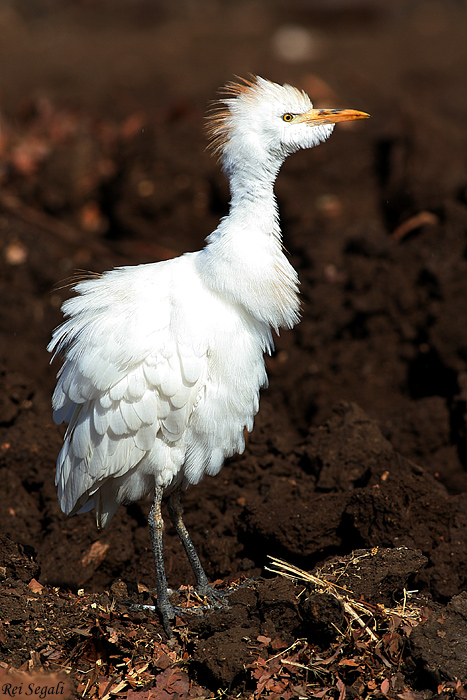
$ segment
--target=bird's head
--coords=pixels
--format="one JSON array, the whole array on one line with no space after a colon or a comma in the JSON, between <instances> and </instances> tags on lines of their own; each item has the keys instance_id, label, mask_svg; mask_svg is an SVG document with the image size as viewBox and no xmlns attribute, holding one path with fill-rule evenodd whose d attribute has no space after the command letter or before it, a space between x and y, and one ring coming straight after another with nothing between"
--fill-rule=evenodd
<instances>
[{"instance_id":1,"label":"bird's head","mask_svg":"<svg viewBox=\"0 0 467 700\"><path fill-rule=\"evenodd\" d=\"M345 109L314 109L311 100L305 92L286 84L280 85L258 77L238 83L230 83L224 88L222 97L214 106L208 117L207 129L211 150L220 157L225 169L228 173L236 168L249 164L258 169L270 166L277 170L286 156L302 148L310 148L329 138L336 122L366 118L370 115L360 111Z\"/></svg>"}]
</instances>

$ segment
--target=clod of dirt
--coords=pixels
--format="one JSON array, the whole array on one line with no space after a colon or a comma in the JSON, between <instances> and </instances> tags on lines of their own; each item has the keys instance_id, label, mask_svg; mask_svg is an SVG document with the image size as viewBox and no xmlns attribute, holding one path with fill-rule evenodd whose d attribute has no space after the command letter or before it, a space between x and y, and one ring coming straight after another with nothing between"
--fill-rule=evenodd
<instances>
[{"instance_id":1,"label":"clod of dirt","mask_svg":"<svg viewBox=\"0 0 467 700\"><path fill-rule=\"evenodd\" d=\"M463 592L452 599L445 608L435 605L430 611L426 622L416 627L411 634L412 657L411 661L430 678L433 686L438 686L441 682L459 680L464 684L467 680L467 593Z\"/></svg>"},{"instance_id":2,"label":"clod of dirt","mask_svg":"<svg viewBox=\"0 0 467 700\"><path fill-rule=\"evenodd\" d=\"M272 557L272 566L270 570L279 572L288 579L302 581L307 585L308 596L303 589L297 597L302 623L297 636L306 636L308 640L324 649L345 636L347 627L346 616L353 605L361 606L368 612L385 614L401 605L400 611L405 611L406 603L412 598L405 593L420 568L426 564L427 560L420 552L404 548L382 550L377 547L373 550L359 550L350 555L333 559L309 573L293 565Z\"/></svg>"},{"instance_id":3,"label":"clod of dirt","mask_svg":"<svg viewBox=\"0 0 467 700\"><path fill-rule=\"evenodd\" d=\"M198 669L199 680L203 681L208 687L230 688L241 680L245 665L250 659L248 644L248 630L233 627L232 629L214 633L204 641L200 642L194 655L195 665Z\"/></svg>"},{"instance_id":4,"label":"clod of dirt","mask_svg":"<svg viewBox=\"0 0 467 700\"><path fill-rule=\"evenodd\" d=\"M27 583L31 581L33 578L37 579L40 574L40 567L35 560L36 554L33 548L29 546L16 543L12 541L4 535L0 535L0 579L9 578Z\"/></svg>"},{"instance_id":5,"label":"clod of dirt","mask_svg":"<svg viewBox=\"0 0 467 700\"><path fill-rule=\"evenodd\" d=\"M394 549L357 550L349 557L330 562L321 569L320 573L328 578L330 574L339 586L343 587L352 592L356 600L362 598L366 601L373 604L381 604L390 607L402 598L403 590L411 588L414 577L426 564L429 560L418 550L413 550L403 547ZM342 563L347 560L344 569Z\"/></svg>"},{"instance_id":6,"label":"clod of dirt","mask_svg":"<svg viewBox=\"0 0 467 700\"><path fill-rule=\"evenodd\" d=\"M287 579L277 578L263 583L260 587L258 593L258 607L261 612L261 616L263 620L263 629L265 634L272 638L279 636L288 644L295 638L299 620L295 586Z\"/></svg>"},{"instance_id":7,"label":"clod of dirt","mask_svg":"<svg viewBox=\"0 0 467 700\"><path fill-rule=\"evenodd\" d=\"M333 408L333 417L323 425L311 431L304 447L303 467L316 477L316 490L323 493L332 491L353 490L367 486L372 474L377 472L382 473L394 458L394 449L384 437L376 421L372 421L364 411L357 405L342 402Z\"/></svg>"},{"instance_id":8,"label":"clod of dirt","mask_svg":"<svg viewBox=\"0 0 467 700\"><path fill-rule=\"evenodd\" d=\"M250 659L248 643L251 639L256 639L261 629L261 625L257 615L258 594L255 586L249 586L238 590L229 597L229 608L224 608L197 619L190 616L186 618L191 632L196 633L197 641L193 655L193 663L199 678L209 687L231 687L241 680L245 665Z\"/></svg>"},{"instance_id":9,"label":"clod of dirt","mask_svg":"<svg viewBox=\"0 0 467 700\"><path fill-rule=\"evenodd\" d=\"M316 593L310 595L301 606L301 611L303 619L302 631L309 641L317 644L324 648L329 646L330 643L335 640L340 630L344 629L345 625L344 609L342 604L335 596L325 593Z\"/></svg>"}]
</instances>

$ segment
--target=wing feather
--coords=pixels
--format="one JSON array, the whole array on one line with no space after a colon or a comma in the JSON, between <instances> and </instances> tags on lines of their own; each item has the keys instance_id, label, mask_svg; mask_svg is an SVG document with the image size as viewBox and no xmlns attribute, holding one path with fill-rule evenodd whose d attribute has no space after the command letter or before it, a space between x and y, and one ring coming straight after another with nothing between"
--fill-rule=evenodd
<instances>
[{"instance_id":1,"label":"wing feather","mask_svg":"<svg viewBox=\"0 0 467 700\"><path fill-rule=\"evenodd\" d=\"M71 447L74 455L79 458L83 459L87 457L89 452L92 450L91 431L91 416L89 412L86 412L77 423L72 432Z\"/></svg>"},{"instance_id":2,"label":"wing feather","mask_svg":"<svg viewBox=\"0 0 467 700\"><path fill-rule=\"evenodd\" d=\"M152 362L153 358L148 358L143 367L144 374L149 385L156 387L160 385L160 372L157 365Z\"/></svg>"},{"instance_id":3,"label":"wing feather","mask_svg":"<svg viewBox=\"0 0 467 700\"><path fill-rule=\"evenodd\" d=\"M100 401L98 402L96 401L93 407L92 414L93 421L94 427L96 431L99 435L104 435L107 433L109 426L109 412L114 402L111 402L108 407L102 405Z\"/></svg>"},{"instance_id":4,"label":"wing feather","mask_svg":"<svg viewBox=\"0 0 467 700\"><path fill-rule=\"evenodd\" d=\"M106 411L106 417L108 420L108 427L115 435L118 439L121 436L129 435L130 431L123 417L119 406L119 402L114 402L114 406Z\"/></svg>"},{"instance_id":5,"label":"wing feather","mask_svg":"<svg viewBox=\"0 0 467 700\"><path fill-rule=\"evenodd\" d=\"M121 436L116 435L110 428L107 433L108 442L107 453L108 457L112 457L116 452L121 441ZM105 471L102 476L111 475L112 464L111 460L107 460L106 467Z\"/></svg>"},{"instance_id":6,"label":"wing feather","mask_svg":"<svg viewBox=\"0 0 467 700\"><path fill-rule=\"evenodd\" d=\"M134 439L136 446L141 450L149 452L153 448L156 436L156 430L157 424L152 424L150 425L143 426L135 433Z\"/></svg>"},{"instance_id":7,"label":"wing feather","mask_svg":"<svg viewBox=\"0 0 467 700\"><path fill-rule=\"evenodd\" d=\"M181 366L184 380L186 384L191 385L195 384L197 382L203 371L205 362L205 357L196 355L192 351L190 355L190 351L182 347L180 356Z\"/></svg>"},{"instance_id":8,"label":"wing feather","mask_svg":"<svg viewBox=\"0 0 467 700\"><path fill-rule=\"evenodd\" d=\"M139 462L144 456L144 450L136 444L136 442L133 436L129 436L119 441L118 447L112 459L112 463L113 477L117 477L126 472Z\"/></svg>"},{"instance_id":9,"label":"wing feather","mask_svg":"<svg viewBox=\"0 0 467 700\"><path fill-rule=\"evenodd\" d=\"M151 388L148 388L145 392L140 401L136 402L132 405L133 409L143 424L149 424L157 419L158 419L158 393Z\"/></svg>"},{"instance_id":10,"label":"wing feather","mask_svg":"<svg viewBox=\"0 0 467 700\"><path fill-rule=\"evenodd\" d=\"M139 430L142 425L152 423L155 419L155 415L149 416L147 421L142 421L135 409L136 404L122 399L118 404L121 415L128 429L133 432Z\"/></svg>"},{"instance_id":11,"label":"wing feather","mask_svg":"<svg viewBox=\"0 0 467 700\"><path fill-rule=\"evenodd\" d=\"M166 439L170 442L175 442L181 438L187 424L188 405L186 405L179 409L174 409L170 411L166 418L161 421L161 430Z\"/></svg>"},{"instance_id":12,"label":"wing feather","mask_svg":"<svg viewBox=\"0 0 467 700\"><path fill-rule=\"evenodd\" d=\"M124 397L131 401L140 400L147 389L147 381L145 377L142 365L140 365L132 371L126 377L128 386Z\"/></svg>"},{"instance_id":13,"label":"wing feather","mask_svg":"<svg viewBox=\"0 0 467 700\"><path fill-rule=\"evenodd\" d=\"M157 407L157 416L160 421L165 419L169 415L171 410L171 406L170 402L166 397L159 394L158 402Z\"/></svg>"},{"instance_id":14,"label":"wing feather","mask_svg":"<svg viewBox=\"0 0 467 700\"><path fill-rule=\"evenodd\" d=\"M187 386L184 384L180 384L177 391L174 395L170 397L170 401L172 405L175 409L179 409L187 405L193 393L193 385Z\"/></svg>"},{"instance_id":15,"label":"wing feather","mask_svg":"<svg viewBox=\"0 0 467 700\"><path fill-rule=\"evenodd\" d=\"M168 363L161 367L161 372L160 389L162 394L169 398L174 396L177 392L179 388L181 381L180 373L175 370Z\"/></svg>"},{"instance_id":16,"label":"wing feather","mask_svg":"<svg viewBox=\"0 0 467 700\"><path fill-rule=\"evenodd\" d=\"M122 399L125 394L127 390L128 384L128 379L125 375L119 382L109 388L108 395L111 401L118 401ZM110 403L107 407L110 407Z\"/></svg>"},{"instance_id":17,"label":"wing feather","mask_svg":"<svg viewBox=\"0 0 467 700\"><path fill-rule=\"evenodd\" d=\"M110 396L110 391L108 392L101 393L97 401L100 405L101 408L106 409L110 408L113 404L113 400Z\"/></svg>"}]
</instances>

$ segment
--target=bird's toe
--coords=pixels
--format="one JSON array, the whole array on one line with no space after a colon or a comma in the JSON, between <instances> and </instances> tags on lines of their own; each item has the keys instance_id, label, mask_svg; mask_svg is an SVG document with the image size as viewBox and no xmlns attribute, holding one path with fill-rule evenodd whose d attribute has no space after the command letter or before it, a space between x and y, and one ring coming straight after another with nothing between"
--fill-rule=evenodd
<instances>
[{"instance_id":1,"label":"bird's toe","mask_svg":"<svg viewBox=\"0 0 467 700\"><path fill-rule=\"evenodd\" d=\"M228 600L226 595L209 584L206 586L198 587L197 590L198 595L202 598L208 599L212 606L218 608L228 606Z\"/></svg>"},{"instance_id":2,"label":"bird's toe","mask_svg":"<svg viewBox=\"0 0 467 700\"><path fill-rule=\"evenodd\" d=\"M171 604L167 604L161 605L158 604L157 606L161 619L164 629L168 637L171 638L174 634L172 627L171 622L175 620L176 614L175 608Z\"/></svg>"}]
</instances>

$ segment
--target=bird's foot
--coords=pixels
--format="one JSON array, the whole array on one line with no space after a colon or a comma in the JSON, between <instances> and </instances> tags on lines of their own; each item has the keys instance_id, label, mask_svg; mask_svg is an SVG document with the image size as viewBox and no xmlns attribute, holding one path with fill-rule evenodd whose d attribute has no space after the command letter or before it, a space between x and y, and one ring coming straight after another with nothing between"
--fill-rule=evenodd
<instances>
[{"instance_id":1,"label":"bird's foot","mask_svg":"<svg viewBox=\"0 0 467 700\"><path fill-rule=\"evenodd\" d=\"M129 606L130 610L135 611L147 610L159 613L164 629L164 630L169 638L173 637L174 633L172 628L171 621L175 621L176 615L187 611L177 606L173 606L169 603L162 606L158 605L131 603Z\"/></svg>"},{"instance_id":2,"label":"bird's foot","mask_svg":"<svg viewBox=\"0 0 467 700\"><path fill-rule=\"evenodd\" d=\"M227 597L225 593L214 588L211 584L207 583L196 587L196 593L199 598L210 602L204 606L206 609L228 607L228 602Z\"/></svg>"},{"instance_id":3,"label":"bird's foot","mask_svg":"<svg viewBox=\"0 0 467 700\"><path fill-rule=\"evenodd\" d=\"M197 586L196 591L197 595L201 598L209 601L209 604L202 606L208 610L213 608L218 609L224 607L229 607L228 597L240 589L247 586L252 583L253 579L247 579L240 584L231 586L222 591L217 589L209 583Z\"/></svg>"},{"instance_id":4,"label":"bird's foot","mask_svg":"<svg viewBox=\"0 0 467 700\"><path fill-rule=\"evenodd\" d=\"M170 639L174 634L171 623L175 620L177 615L181 616L188 613L198 615L211 611L229 607L228 596L251 583L253 579L247 579L239 585L232 586L222 591L218 590L208 583L201 585L196 588L196 594L203 604L197 605L190 607L175 606L170 603L165 601L160 605L138 604L131 604L130 608L133 610L150 610L159 613L165 632Z\"/></svg>"}]
</instances>

